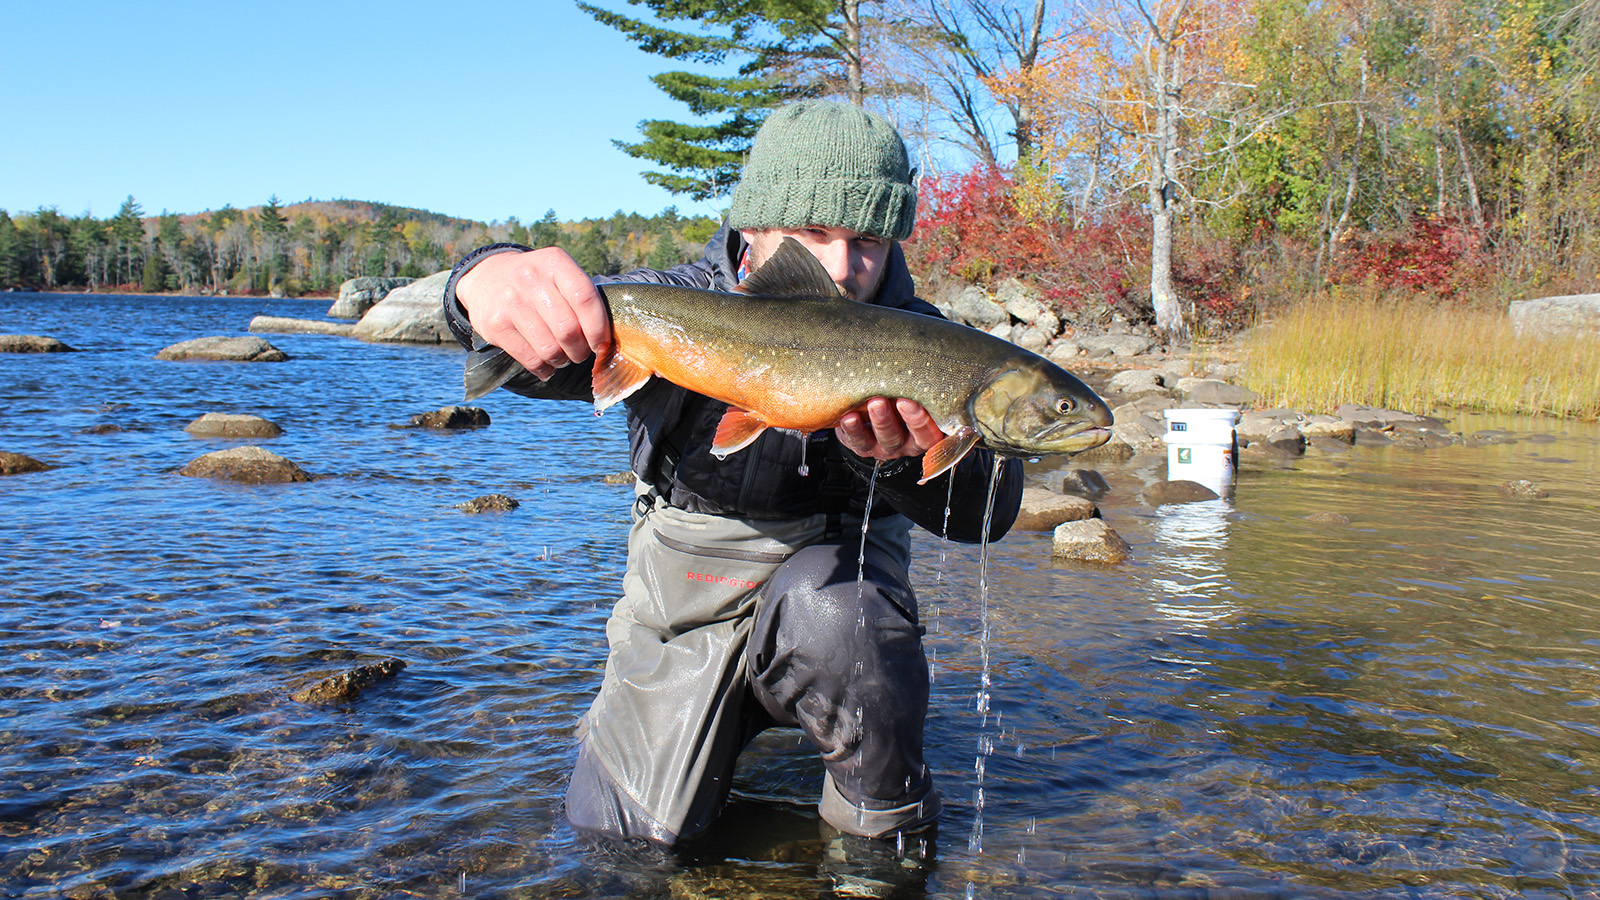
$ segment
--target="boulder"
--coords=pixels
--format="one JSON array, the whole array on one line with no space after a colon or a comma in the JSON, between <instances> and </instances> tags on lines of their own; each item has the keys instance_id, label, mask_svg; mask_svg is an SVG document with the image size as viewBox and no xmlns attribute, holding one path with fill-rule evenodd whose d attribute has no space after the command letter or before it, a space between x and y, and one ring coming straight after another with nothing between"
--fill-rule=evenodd
<instances>
[{"instance_id":1,"label":"boulder","mask_svg":"<svg viewBox=\"0 0 1600 900\"><path fill-rule=\"evenodd\" d=\"M457 504L456 508L470 514L479 514L491 512L509 512L519 507L520 502L504 494L490 494L475 498L465 503Z\"/></svg>"},{"instance_id":2,"label":"boulder","mask_svg":"<svg viewBox=\"0 0 1600 900\"><path fill-rule=\"evenodd\" d=\"M1143 336L1131 334L1108 334L1095 336L1080 336L1075 339L1087 355L1094 357L1112 356L1123 357L1137 356L1148 352L1154 345L1153 341Z\"/></svg>"},{"instance_id":3,"label":"boulder","mask_svg":"<svg viewBox=\"0 0 1600 900\"><path fill-rule=\"evenodd\" d=\"M1009 314L1003 306L988 297L981 287L969 284L951 299L949 310L952 314L952 318L982 330L987 330L999 325L1009 325Z\"/></svg>"},{"instance_id":4,"label":"boulder","mask_svg":"<svg viewBox=\"0 0 1600 900\"><path fill-rule=\"evenodd\" d=\"M1256 397L1255 393L1243 387L1219 380L1198 378L1183 378L1178 381L1176 392L1190 402L1220 406L1239 406L1247 404Z\"/></svg>"},{"instance_id":5,"label":"boulder","mask_svg":"<svg viewBox=\"0 0 1600 900\"><path fill-rule=\"evenodd\" d=\"M256 446L242 446L207 454L194 460L179 470L179 474L191 477L200 477L254 484L310 481L311 477L297 465L288 459Z\"/></svg>"},{"instance_id":6,"label":"boulder","mask_svg":"<svg viewBox=\"0 0 1600 900\"><path fill-rule=\"evenodd\" d=\"M318 334L340 336L349 336L354 328L353 324L260 315L252 318L247 329L253 333Z\"/></svg>"},{"instance_id":7,"label":"boulder","mask_svg":"<svg viewBox=\"0 0 1600 900\"><path fill-rule=\"evenodd\" d=\"M1355 440L1355 427L1353 423L1324 415L1313 415L1299 425L1300 432L1309 441L1314 441L1320 438L1332 439L1347 444L1353 444Z\"/></svg>"},{"instance_id":8,"label":"boulder","mask_svg":"<svg viewBox=\"0 0 1600 900\"><path fill-rule=\"evenodd\" d=\"M1039 297L1037 292L1015 279L1006 279L998 287L994 302L1003 307L1011 317L1043 335L1045 345L1061 331L1059 316Z\"/></svg>"},{"instance_id":9,"label":"boulder","mask_svg":"<svg viewBox=\"0 0 1600 900\"><path fill-rule=\"evenodd\" d=\"M1052 334L1036 326L1023 324L1013 327L1010 340L1018 346L1028 350L1042 355L1050 343Z\"/></svg>"},{"instance_id":10,"label":"boulder","mask_svg":"<svg viewBox=\"0 0 1600 900\"><path fill-rule=\"evenodd\" d=\"M442 271L391 291L360 319L352 331L352 336L369 342L440 344L454 344L455 340L446 323L442 305L443 291L449 275L449 271Z\"/></svg>"},{"instance_id":11,"label":"boulder","mask_svg":"<svg viewBox=\"0 0 1600 900\"><path fill-rule=\"evenodd\" d=\"M1113 374L1107 382L1107 387L1110 391L1126 395L1165 390L1162 373L1154 369L1127 369Z\"/></svg>"},{"instance_id":12,"label":"boulder","mask_svg":"<svg viewBox=\"0 0 1600 900\"><path fill-rule=\"evenodd\" d=\"M341 284L339 297L326 313L330 318L360 319L393 290L411 283L416 279L405 277L379 277L365 276L347 280Z\"/></svg>"},{"instance_id":13,"label":"boulder","mask_svg":"<svg viewBox=\"0 0 1600 900\"><path fill-rule=\"evenodd\" d=\"M491 423L490 415L482 408L461 406L448 406L432 412L413 415L408 422L408 427L416 427L449 430L470 429L486 427Z\"/></svg>"},{"instance_id":14,"label":"boulder","mask_svg":"<svg viewBox=\"0 0 1600 900\"><path fill-rule=\"evenodd\" d=\"M1096 501L1110 492L1110 486L1099 472L1087 469L1074 469L1063 478L1062 492L1084 497Z\"/></svg>"},{"instance_id":15,"label":"boulder","mask_svg":"<svg viewBox=\"0 0 1600 900\"><path fill-rule=\"evenodd\" d=\"M1093 517L1097 511L1094 503L1086 498L1057 493L1045 488L1025 487L1022 494L1021 506L1012 530L1025 531L1048 531L1065 522L1076 521Z\"/></svg>"},{"instance_id":16,"label":"boulder","mask_svg":"<svg viewBox=\"0 0 1600 900\"><path fill-rule=\"evenodd\" d=\"M391 678L406 667L402 660L390 658L328 677L304 689L292 693L290 698L298 702L315 704L351 702L357 698L363 690L380 680Z\"/></svg>"},{"instance_id":17,"label":"boulder","mask_svg":"<svg viewBox=\"0 0 1600 900\"><path fill-rule=\"evenodd\" d=\"M253 415L214 413L206 413L192 422L184 429L187 433L199 437L242 438L274 438L283 435L282 428L269 420Z\"/></svg>"},{"instance_id":18,"label":"boulder","mask_svg":"<svg viewBox=\"0 0 1600 900\"><path fill-rule=\"evenodd\" d=\"M1051 361L1063 366L1083 354L1083 349L1075 340L1062 337L1057 337L1046 349L1042 355Z\"/></svg>"},{"instance_id":19,"label":"boulder","mask_svg":"<svg viewBox=\"0 0 1600 900\"><path fill-rule=\"evenodd\" d=\"M1091 518L1082 520L1066 522L1056 527L1053 533L1052 556L1058 559L1067 559L1108 564L1116 564L1127 560L1131 555L1131 547L1103 519Z\"/></svg>"},{"instance_id":20,"label":"boulder","mask_svg":"<svg viewBox=\"0 0 1600 900\"><path fill-rule=\"evenodd\" d=\"M54 468L48 464L20 453L0 451L0 476L6 476L47 470Z\"/></svg>"},{"instance_id":21,"label":"boulder","mask_svg":"<svg viewBox=\"0 0 1600 900\"><path fill-rule=\"evenodd\" d=\"M244 362L279 362L289 360L288 355L260 337L246 335L242 336L215 336L198 338L172 345L157 352L156 359L178 361L206 360Z\"/></svg>"},{"instance_id":22,"label":"boulder","mask_svg":"<svg viewBox=\"0 0 1600 900\"><path fill-rule=\"evenodd\" d=\"M1146 503L1151 506L1171 505L1216 500L1220 496L1209 487L1190 480L1173 480L1156 482L1147 487L1143 495Z\"/></svg>"},{"instance_id":23,"label":"boulder","mask_svg":"<svg viewBox=\"0 0 1600 900\"><path fill-rule=\"evenodd\" d=\"M1600 293L1551 297L1512 302L1509 306L1508 314L1515 333L1520 337L1552 337L1588 334L1600 335Z\"/></svg>"},{"instance_id":24,"label":"boulder","mask_svg":"<svg viewBox=\"0 0 1600 900\"><path fill-rule=\"evenodd\" d=\"M0 335L0 352L23 353L73 352L74 348L55 338L46 336L13 334Z\"/></svg>"}]
</instances>

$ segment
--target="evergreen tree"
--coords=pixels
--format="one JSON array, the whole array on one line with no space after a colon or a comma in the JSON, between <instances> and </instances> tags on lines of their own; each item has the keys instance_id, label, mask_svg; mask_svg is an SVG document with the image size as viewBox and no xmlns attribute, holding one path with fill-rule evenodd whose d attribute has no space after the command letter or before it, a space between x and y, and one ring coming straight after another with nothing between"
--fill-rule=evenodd
<instances>
[{"instance_id":1,"label":"evergreen tree","mask_svg":"<svg viewBox=\"0 0 1600 900\"><path fill-rule=\"evenodd\" d=\"M672 171L642 173L647 181L699 201L727 195L736 183L746 149L769 109L794 99L842 94L861 104L865 90L862 82L860 0L629 0L630 4L648 8L659 21L691 23L701 34L669 30L579 1L578 6L603 24L621 31L647 52L675 60L719 64L741 61L735 76L717 77L678 71L652 76L654 84L699 117L725 117L709 126L651 119L638 126L645 139L637 143L613 142L627 154L656 163Z\"/></svg>"},{"instance_id":2,"label":"evergreen tree","mask_svg":"<svg viewBox=\"0 0 1600 900\"><path fill-rule=\"evenodd\" d=\"M611 256L605 235L599 223L593 223L583 232L575 246L568 250L581 268L590 275L609 275L618 273L619 268Z\"/></svg>"},{"instance_id":3,"label":"evergreen tree","mask_svg":"<svg viewBox=\"0 0 1600 900\"><path fill-rule=\"evenodd\" d=\"M560 226L553 209L549 209L543 217L530 228L529 239L526 244L535 249L558 245L561 235Z\"/></svg>"},{"instance_id":4,"label":"evergreen tree","mask_svg":"<svg viewBox=\"0 0 1600 900\"><path fill-rule=\"evenodd\" d=\"M0 288L20 287L20 256L16 225L5 210L0 209Z\"/></svg>"},{"instance_id":5,"label":"evergreen tree","mask_svg":"<svg viewBox=\"0 0 1600 900\"><path fill-rule=\"evenodd\" d=\"M678 243L669 231L663 231L660 235L654 248L646 264L648 268L663 270L686 261Z\"/></svg>"}]
</instances>

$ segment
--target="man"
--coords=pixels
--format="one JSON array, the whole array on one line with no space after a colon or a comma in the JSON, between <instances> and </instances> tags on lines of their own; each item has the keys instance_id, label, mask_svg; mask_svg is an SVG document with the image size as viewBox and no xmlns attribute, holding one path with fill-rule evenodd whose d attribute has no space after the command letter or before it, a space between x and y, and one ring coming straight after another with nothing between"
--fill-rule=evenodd
<instances>
[{"instance_id":1,"label":"man","mask_svg":"<svg viewBox=\"0 0 1600 900\"><path fill-rule=\"evenodd\" d=\"M737 755L754 735L772 725L800 727L819 751L826 768L819 813L845 833L880 838L929 826L941 808L922 750L929 681L909 573L909 530L913 523L959 541L978 541L993 460L979 451L942 477L919 486L920 455L944 436L920 403L877 397L827 431L808 436L770 430L751 446L720 460L708 450L725 405L657 378L626 400L632 467L638 479L623 594L606 626L610 652L599 693L580 726L581 745L567 794L567 815L576 827L613 836L674 844L708 827L725 802ZM611 280L659 282L726 291L765 261L785 237L794 237L818 258L842 292L854 299L937 315L933 307L917 298L898 242L912 232L916 198L904 142L887 120L852 106L807 101L772 112L753 144L726 223L699 261L664 271L640 270ZM609 316L593 282L562 249L494 245L472 253L455 268L443 299L453 329L465 346L499 346L529 370L505 386L533 398L592 399L589 364L611 339ZM1010 460L1003 466L990 538L1003 536L1015 517L1021 490L1021 464Z\"/></svg>"}]
</instances>

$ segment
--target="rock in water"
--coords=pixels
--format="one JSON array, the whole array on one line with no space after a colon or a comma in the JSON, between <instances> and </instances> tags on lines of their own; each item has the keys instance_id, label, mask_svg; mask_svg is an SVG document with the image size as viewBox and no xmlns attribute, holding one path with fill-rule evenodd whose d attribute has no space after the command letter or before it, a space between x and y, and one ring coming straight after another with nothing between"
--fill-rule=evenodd
<instances>
[{"instance_id":1,"label":"rock in water","mask_svg":"<svg viewBox=\"0 0 1600 900\"><path fill-rule=\"evenodd\" d=\"M334 323L315 320L259 315L251 319L247 330L253 333L318 334L338 336L349 336L355 326L350 323Z\"/></svg>"},{"instance_id":2,"label":"rock in water","mask_svg":"<svg viewBox=\"0 0 1600 900\"><path fill-rule=\"evenodd\" d=\"M288 360L288 355L260 337L246 335L242 336L213 336L194 339L169 346L156 354L157 359L175 361L206 360L246 362L279 362Z\"/></svg>"},{"instance_id":3,"label":"rock in water","mask_svg":"<svg viewBox=\"0 0 1600 900\"><path fill-rule=\"evenodd\" d=\"M1027 487L1023 491L1020 509L1012 529L1022 531L1048 531L1065 522L1087 519L1095 516L1096 508L1093 502L1083 497L1060 494L1045 488Z\"/></svg>"},{"instance_id":4,"label":"rock in water","mask_svg":"<svg viewBox=\"0 0 1600 900\"><path fill-rule=\"evenodd\" d=\"M1218 494L1210 488L1197 482L1185 480L1155 482L1146 489L1143 496L1148 505L1155 506L1215 500L1219 498Z\"/></svg>"},{"instance_id":5,"label":"rock in water","mask_svg":"<svg viewBox=\"0 0 1600 900\"><path fill-rule=\"evenodd\" d=\"M481 408L462 406L449 406L432 412L413 415L408 423L408 427L418 427L449 430L462 429L472 429L486 427L492 422L487 412Z\"/></svg>"},{"instance_id":6,"label":"rock in water","mask_svg":"<svg viewBox=\"0 0 1600 900\"><path fill-rule=\"evenodd\" d=\"M337 318L359 319L393 290L411 283L416 279L405 277L389 277L363 276L347 280L341 284L339 298L327 312L328 317Z\"/></svg>"},{"instance_id":7,"label":"rock in water","mask_svg":"<svg viewBox=\"0 0 1600 900\"><path fill-rule=\"evenodd\" d=\"M29 353L73 352L74 348L53 337L33 335L0 335L0 352Z\"/></svg>"},{"instance_id":8,"label":"rock in water","mask_svg":"<svg viewBox=\"0 0 1600 900\"><path fill-rule=\"evenodd\" d=\"M1499 489L1501 496L1513 499L1548 499L1549 493L1537 487L1533 482L1526 480L1516 480L1503 483Z\"/></svg>"},{"instance_id":9,"label":"rock in water","mask_svg":"<svg viewBox=\"0 0 1600 900\"><path fill-rule=\"evenodd\" d=\"M378 680L390 678L405 668L405 662L391 658L373 664L365 665L324 679L309 687L290 694L293 700L304 703L333 703L350 702L356 699L362 691Z\"/></svg>"},{"instance_id":10,"label":"rock in water","mask_svg":"<svg viewBox=\"0 0 1600 900\"><path fill-rule=\"evenodd\" d=\"M271 421L252 415L213 413L206 413L184 428L187 433L201 437L242 438L274 438L283 435L283 429Z\"/></svg>"},{"instance_id":11,"label":"rock in water","mask_svg":"<svg viewBox=\"0 0 1600 900\"><path fill-rule=\"evenodd\" d=\"M458 504L456 508L471 514L477 514L491 512L508 512L515 509L520 505L518 501L504 494L492 494L479 497L465 503Z\"/></svg>"},{"instance_id":12,"label":"rock in water","mask_svg":"<svg viewBox=\"0 0 1600 900\"><path fill-rule=\"evenodd\" d=\"M4 476L49 470L53 467L41 461L19 453L0 451L0 476Z\"/></svg>"},{"instance_id":13,"label":"rock in water","mask_svg":"<svg viewBox=\"0 0 1600 900\"><path fill-rule=\"evenodd\" d=\"M1102 519L1096 518L1064 523L1056 527L1053 536L1052 554L1054 558L1109 564L1121 563L1131 557L1131 547Z\"/></svg>"},{"instance_id":14,"label":"rock in water","mask_svg":"<svg viewBox=\"0 0 1600 900\"><path fill-rule=\"evenodd\" d=\"M442 306L443 291L449 272L443 271L391 291L376 305L363 316L352 331L353 336L364 341L455 345L455 340L446 323Z\"/></svg>"},{"instance_id":15,"label":"rock in water","mask_svg":"<svg viewBox=\"0 0 1600 900\"><path fill-rule=\"evenodd\" d=\"M179 474L191 477L203 477L252 484L264 483L307 482L312 477L290 460L257 446L243 446L215 452L201 456L179 470Z\"/></svg>"}]
</instances>

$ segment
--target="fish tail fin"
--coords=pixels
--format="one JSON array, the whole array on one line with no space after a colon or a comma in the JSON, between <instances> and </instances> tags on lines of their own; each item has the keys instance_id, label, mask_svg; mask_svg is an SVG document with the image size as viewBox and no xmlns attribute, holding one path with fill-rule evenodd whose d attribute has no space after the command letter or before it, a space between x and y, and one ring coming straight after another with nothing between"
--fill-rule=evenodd
<instances>
[{"instance_id":1,"label":"fish tail fin","mask_svg":"<svg viewBox=\"0 0 1600 900\"><path fill-rule=\"evenodd\" d=\"M500 387L513 377L526 370L520 363L500 348L490 346L469 351L466 361L463 379L466 400L474 400L487 394Z\"/></svg>"}]
</instances>

